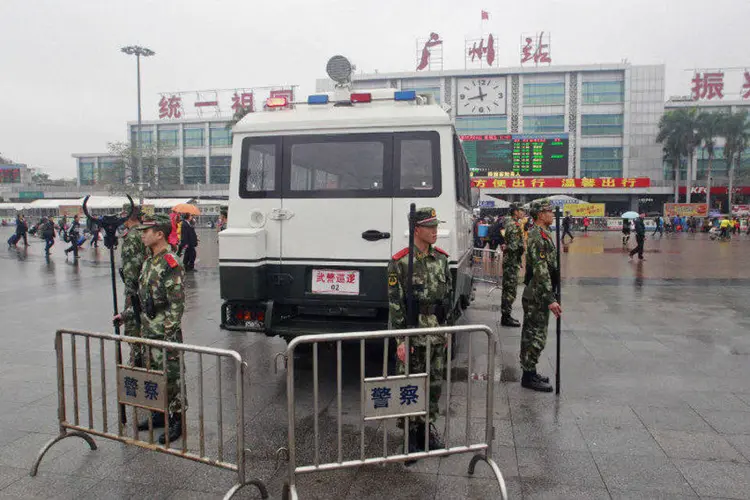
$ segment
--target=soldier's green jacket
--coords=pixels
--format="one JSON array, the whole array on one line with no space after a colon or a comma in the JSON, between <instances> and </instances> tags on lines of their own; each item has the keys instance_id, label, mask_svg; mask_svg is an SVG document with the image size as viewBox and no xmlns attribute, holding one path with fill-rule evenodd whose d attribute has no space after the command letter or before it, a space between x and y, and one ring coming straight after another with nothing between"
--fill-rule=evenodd
<instances>
[{"instance_id":1,"label":"soldier's green jacket","mask_svg":"<svg viewBox=\"0 0 750 500\"><path fill-rule=\"evenodd\" d=\"M506 217L504 223L505 232L504 235L506 247L505 252L516 256L520 259L524 252L524 245L523 230L521 222L511 217Z\"/></svg>"},{"instance_id":2,"label":"soldier's green jacket","mask_svg":"<svg viewBox=\"0 0 750 500\"><path fill-rule=\"evenodd\" d=\"M453 302L453 287L452 278L449 267L448 254L438 247L431 246L424 254L415 249L413 280L413 287L415 296L418 300L420 308L435 305L441 305L445 307L447 313ZM388 268L389 325L389 329L401 329L406 328L406 280L408 272L408 247L393 256ZM418 327L423 328L440 326L437 316L433 314L419 314ZM425 343L421 337L412 339L412 343ZM436 342L445 341L441 338L431 339Z\"/></svg>"},{"instance_id":3,"label":"soldier's green jacket","mask_svg":"<svg viewBox=\"0 0 750 500\"><path fill-rule=\"evenodd\" d=\"M526 255L527 263L527 271L532 271L532 277L524 290L523 297L538 302L545 308L557 300L553 284L553 275L559 276L557 265L557 251L549 231L541 226L535 225L528 233L528 246Z\"/></svg>"},{"instance_id":4,"label":"soldier's green jacket","mask_svg":"<svg viewBox=\"0 0 750 500\"><path fill-rule=\"evenodd\" d=\"M131 296L137 293L138 282L142 266L148 255L148 251L141 238L141 232L134 229L129 229L122 238L121 249L122 275L123 274L125 289L125 296Z\"/></svg>"},{"instance_id":5,"label":"soldier's green jacket","mask_svg":"<svg viewBox=\"0 0 750 500\"><path fill-rule=\"evenodd\" d=\"M140 299L142 309L141 316L141 335L145 338L159 339L178 342L182 342L181 320L184 310L183 270L174 253L164 250L145 260L142 267L139 279L138 295ZM153 300L154 318L149 317L147 312L149 300ZM128 307L123 314L124 318L133 315L132 307Z\"/></svg>"}]
</instances>

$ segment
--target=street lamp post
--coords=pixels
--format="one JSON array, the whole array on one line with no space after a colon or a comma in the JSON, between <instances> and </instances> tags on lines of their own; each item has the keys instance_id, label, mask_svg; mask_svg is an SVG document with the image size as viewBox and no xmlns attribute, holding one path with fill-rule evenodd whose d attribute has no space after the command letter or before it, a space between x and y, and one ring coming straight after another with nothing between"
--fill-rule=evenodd
<instances>
[{"instance_id":1,"label":"street lamp post","mask_svg":"<svg viewBox=\"0 0 750 500\"><path fill-rule=\"evenodd\" d=\"M147 48L135 45L121 48L121 52L130 55L135 55L137 62L137 96L138 112L136 140L136 145L138 169L139 202L142 207L144 202L143 195L143 187L144 185L141 140L141 123L142 119L141 106L141 89L140 66L140 56L147 57L155 55L155 52Z\"/></svg>"}]
</instances>

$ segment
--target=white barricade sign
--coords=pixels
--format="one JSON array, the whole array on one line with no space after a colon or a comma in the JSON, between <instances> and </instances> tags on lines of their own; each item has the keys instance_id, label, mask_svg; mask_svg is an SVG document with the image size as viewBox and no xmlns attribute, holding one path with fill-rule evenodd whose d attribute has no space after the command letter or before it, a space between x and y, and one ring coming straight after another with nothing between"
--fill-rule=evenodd
<instances>
[{"instance_id":1,"label":"white barricade sign","mask_svg":"<svg viewBox=\"0 0 750 500\"><path fill-rule=\"evenodd\" d=\"M125 404L151 410L164 412L167 411L167 400L166 396L167 384L167 377L161 372L133 368L120 365L118 367L118 403Z\"/></svg>"},{"instance_id":2,"label":"white barricade sign","mask_svg":"<svg viewBox=\"0 0 750 500\"><path fill-rule=\"evenodd\" d=\"M368 378L364 384L366 403L364 410L364 420L373 420L392 417L425 415L427 411L427 403L429 396L426 389L427 385L427 375L420 375Z\"/></svg>"}]
</instances>

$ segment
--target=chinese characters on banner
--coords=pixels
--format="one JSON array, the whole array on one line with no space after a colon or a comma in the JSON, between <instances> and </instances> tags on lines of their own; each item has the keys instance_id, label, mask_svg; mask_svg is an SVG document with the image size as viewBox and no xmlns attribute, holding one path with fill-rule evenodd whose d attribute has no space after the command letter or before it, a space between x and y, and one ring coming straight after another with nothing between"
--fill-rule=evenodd
<instances>
[{"instance_id":1,"label":"chinese characters on banner","mask_svg":"<svg viewBox=\"0 0 750 500\"><path fill-rule=\"evenodd\" d=\"M467 68L470 63L476 64L477 62L481 68L485 65L489 67L493 66L495 60L497 48L495 39L493 35L489 33L485 46L485 41L484 37L479 40L466 40L466 51L467 49L465 60Z\"/></svg>"},{"instance_id":2,"label":"chinese characters on banner","mask_svg":"<svg viewBox=\"0 0 750 500\"><path fill-rule=\"evenodd\" d=\"M705 72L703 73L696 73L692 81L692 96L694 100L711 100L715 98L722 99L724 96L724 72Z\"/></svg>"},{"instance_id":3,"label":"chinese characters on banner","mask_svg":"<svg viewBox=\"0 0 750 500\"><path fill-rule=\"evenodd\" d=\"M536 64L551 64L550 43L550 33L541 32L533 36L522 36L521 51L521 65L532 61Z\"/></svg>"},{"instance_id":4,"label":"chinese characters on banner","mask_svg":"<svg viewBox=\"0 0 750 500\"><path fill-rule=\"evenodd\" d=\"M418 53L417 58L418 62L416 70L420 71L429 67L431 71L433 60L442 70L442 46L443 42L440 38L439 34L432 32L428 40L424 42L422 49ZM420 45L419 40L417 45Z\"/></svg>"},{"instance_id":5,"label":"chinese characters on banner","mask_svg":"<svg viewBox=\"0 0 750 500\"><path fill-rule=\"evenodd\" d=\"M388 417L427 411L427 377L423 374L409 376L395 380L387 378L366 379L364 388L365 398L364 418L377 418Z\"/></svg>"},{"instance_id":6,"label":"chinese characters on banner","mask_svg":"<svg viewBox=\"0 0 750 500\"><path fill-rule=\"evenodd\" d=\"M218 117L235 115L238 110L243 109L253 113L257 110L256 97L265 102L266 94L270 97L286 97L290 108L294 95L294 88L268 87L251 89L245 88L188 92L163 93L158 103L158 113L159 119L177 119L195 116L202 117L207 113L211 113Z\"/></svg>"},{"instance_id":7,"label":"chinese characters on banner","mask_svg":"<svg viewBox=\"0 0 750 500\"><path fill-rule=\"evenodd\" d=\"M645 177L633 178L520 178L505 178L475 177L471 179L471 187L484 188L507 188L511 189L526 188L644 188L650 186L650 178Z\"/></svg>"},{"instance_id":8,"label":"chinese characters on banner","mask_svg":"<svg viewBox=\"0 0 750 500\"><path fill-rule=\"evenodd\" d=\"M744 73L744 79L741 91L742 97L742 99L750 99L750 71L745 70Z\"/></svg>"},{"instance_id":9,"label":"chinese characters on banner","mask_svg":"<svg viewBox=\"0 0 750 500\"><path fill-rule=\"evenodd\" d=\"M235 114L239 109L246 109L250 112L254 111L253 92L239 92L235 91L232 97L232 103L231 108Z\"/></svg>"}]
</instances>

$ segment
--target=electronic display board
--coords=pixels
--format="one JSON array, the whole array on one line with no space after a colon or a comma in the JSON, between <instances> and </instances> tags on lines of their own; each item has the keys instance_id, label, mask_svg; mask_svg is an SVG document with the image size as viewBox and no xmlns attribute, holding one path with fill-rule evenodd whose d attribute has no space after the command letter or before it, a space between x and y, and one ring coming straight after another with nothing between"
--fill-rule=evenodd
<instances>
[{"instance_id":1,"label":"electronic display board","mask_svg":"<svg viewBox=\"0 0 750 500\"><path fill-rule=\"evenodd\" d=\"M470 168L472 176L477 177L556 176L568 176L568 150L569 142L567 134L551 135L514 135L465 135L460 137Z\"/></svg>"},{"instance_id":2,"label":"electronic display board","mask_svg":"<svg viewBox=\"0 0 750 500\"><path fill-rule=\"evenodd\" d=\"M16 184L21 182L21 171L20 167L4 167L0 166L0 184Z\"/></svg>"}]
</instances>

